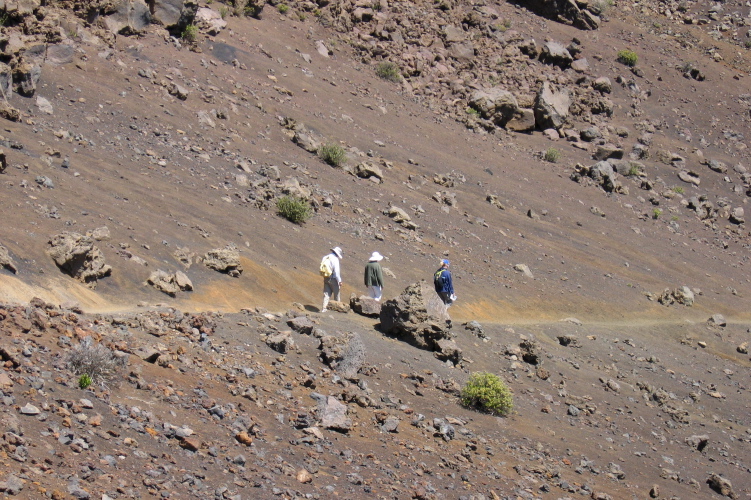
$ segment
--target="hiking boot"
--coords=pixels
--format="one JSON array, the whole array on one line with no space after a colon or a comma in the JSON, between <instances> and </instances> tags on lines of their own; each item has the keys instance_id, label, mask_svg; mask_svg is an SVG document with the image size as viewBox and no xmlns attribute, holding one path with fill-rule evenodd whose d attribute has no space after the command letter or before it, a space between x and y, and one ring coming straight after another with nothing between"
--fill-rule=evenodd
<instances>
[{"instance_id":1,"label":"hiking boot","mask_svg":"<svg viewBox=\"0 0 751 500\"><path fill-rule=\"evenodd\" d=\"M325 308L323 309L321 309L320 312L323 313L327 312L329 310Z\"/></svg>"}]
</instances>

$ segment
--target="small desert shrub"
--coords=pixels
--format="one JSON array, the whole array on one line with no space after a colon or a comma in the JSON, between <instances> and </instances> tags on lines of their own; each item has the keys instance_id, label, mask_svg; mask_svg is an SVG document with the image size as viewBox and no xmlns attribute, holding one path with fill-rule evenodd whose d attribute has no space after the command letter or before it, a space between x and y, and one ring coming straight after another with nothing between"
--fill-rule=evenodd
<instances>
[{"instance_id":1,"label":"small desert shrub","mask_svg":"<svg viewBox=\"0 0 751 500\"><path fill-rule=\"evenodd\" d=\"M745 41L744 45L746 49L751 49L751 39Z\"/></svg>"},{"instance_id":2,"label":"small desert shrub","mask_svg":"<svg viewBox=\"0 0 751 500\"><path fill-rule=\"evenodd\" d=\"M491 373L485 372L475 372L471 376L461 391L460 397L462 405L468 408L472 408L492 414L497 415L507 415L513 408L513 396L508 388L499 377Z\"/></svg>"},{"instance_id":3,"label":"small desert shrub","mask_svg":"<svg viewBox=\"0 0 751 500\"><path fill-rule=\"evenodd\" d=\"M652 217L653 219L657 219L661 216L662 212L662 210L658 208L655 208L652 213Z\"/></svg>"},{"instance_id":4,"label":"small desert shrub","mask_svg":"<svg viewBox=\"0 0 751 500\"><path fill-rule=\"evenodd\" d=\"M279 4L278 7L278 11L282 14L286 14L289 10L289 6L286 4Z\"/></svg>"},{"instance_id":5,"label":"small desert shrub","mask_svg":"<svg viewBox=\"0 0 751 500\"><path fill-rule=\"evenodd\" d=\"M346 347L339 362L336 367L337 371L341 373L344 378L350 379L355 377L362 366L365 359L365 347L358 333L353 333L349 335Z\"/></svg>"},{"instance_id":6,"label":"small desert shrub","mask_svg":"<svg viewBox=\"0 0 751 500\"><path fill-rule=\"evenodd\" d=\"M192 43L196 41L198 37L198 28L194 24L190 24L184 27L181 38L187 42Z\"/></svg>"},{"instance_id":7,"label":"small desert shrub","mask_svg":"<svg viewBox=\"0 0 751 500\"><path fill-rule=\"evenodd\" d=\"M381 78L398 84L401 80L401 73L398 65L392 62L384 61L377 64L376 69L376 75Z\"/></svg>"},{"instance_id":8,"label":"small desert shrub","mask_svg":"<svg viewBox=\"0 0 751 500\"><path fill-rule=\"evenodd\" d=\"M677 186L673 188L673 191L678 194L683 194L684 192L684 188L680 186Z\"/></svg>"},{"instance_id":9,"label":"small desert shrub","mask_svg":"<svg viewBox=\"0 0 751 500\"><path fill-rule=\"evenodd\" d=\"M67 366L74 374L79 376L79 387L84 388L82 384L88 380L88 386L94 383L105 386L110 382L116 380L126 363L126 358L117 357L113 351L100 343L95 343L90 337L86 337L69 352L66 361Z\"/></svg>"},{"instance_id":10,"label":"small desert shrub","mask_svg":"<svg viewBox=\"0 0 751 500\"><path fill-rule=\"evenodd\" d=\"M629 169L626 175L629 176L637 176L641 175L641 171L639 167L637 165L633 164L629 167Z\"/></svg>"},{"instance_id":11,"label":"small desert shrub","mask_svg":"<svg viewBox=\"0 0 751 500\"><path fill-rule=\"evenodd\" d=\"M328 143L320 146L317 152L318 156L325 162L330 165L337 167L343 165L346 161L346 152L340 145L333 143Z\"/></svg>"},{"instance_id":12,"label":"small desert shrub","mask_svg":"<svg viewBox=\"0 0 751 500\"><path fill-rule=\"evenodd\" d=\"M628 49L624 49L617 53L617 60L623 64L627 66L632 67L636 66L638 59L638 55L633 51Z\"/></svg>"},{"instance_id":13,"label":"small desert shrub","mask_svg":"<svg viewBox=\"0 0 751 500\"><path fill-rule=\"evenodd\" d=\"M480 112L476 109L471 107L467 107L466 109L466 113L471 116L474 117L478 117L480 116Z\"/></svg>"},{"instance_id":14,"label":"small desert shrub","mask_svg":"<svg viewBox=\"0 0 751 500\"><path fill-rule=\"evenodd\" d=\"M220 18L225 19L229 13L229 11L228 7L224 6L221 6L219 9Z\"/></svg>"},{"instance_id":15,"label":"small desert shrub","mask_svg":"<svg viewBox=\"0 0 751 500\"><path fill-rule=\"evenodd\" d=\"M555 163L560 159L561 155L560 151L555 148L552 148L552 147L547 149L543 155L543 159L548 162Z\"/></svg>"},{"instance_id":16,"label":"small desert shrub","mask_svg":"<svg viewBox=\"0 0 751 500\"><path fill-rule=\"evenodd\" d=\"M93 381L91 376L85 373L84 372L79 378L78 384L80 388L85 390L86 389L90 386L92 385Z\"/></svg>"},{"instance_id":17,"label":"small desert shrub","mask_svg":"<svg viewBox=\"0 0 751 500\"><path fill-rule=\"evenodd\" d=\"M280 215L291 222L302 225L304 223L312 216L312 208L308 202L300 198L293 196L285 196L277 200L277 210Z\"/></svg>"}]
</instances>

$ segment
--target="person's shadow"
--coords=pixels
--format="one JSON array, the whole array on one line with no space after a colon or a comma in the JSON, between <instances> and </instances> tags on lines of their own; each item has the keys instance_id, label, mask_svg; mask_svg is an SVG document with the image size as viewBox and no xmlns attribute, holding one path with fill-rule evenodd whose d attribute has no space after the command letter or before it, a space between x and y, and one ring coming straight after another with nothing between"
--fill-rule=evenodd
<instances>
[{"instance_id":1,"label":"person's shadow","mask_svg":"<svg viewBox=\"0 0 751 500\"><path fill-rule=\"evenodd\" d=\"M312 305L305 305L304 308L306 311L311 312L319 312L321 311L320 308Z\"/></svg>"}]
</instances>

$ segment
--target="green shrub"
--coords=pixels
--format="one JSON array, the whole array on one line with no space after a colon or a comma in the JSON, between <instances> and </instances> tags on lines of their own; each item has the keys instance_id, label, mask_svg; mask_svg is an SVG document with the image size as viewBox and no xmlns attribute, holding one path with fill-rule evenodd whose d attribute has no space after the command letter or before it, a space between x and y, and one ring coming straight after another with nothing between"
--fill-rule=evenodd
<instances>
[{"instance_id":1,"label":"green shrub","mask_svg":"<svg viewBox=\"0 0 751 500\"><path fill-rule=\"evenodd\" d=\"M623 64L628 65L626 66L632 67L636 66L638 59L638 55L633 51L626 49L617 52L617 60Z\"/></svg>"},{"instance_id":2,"label":"green shrub","mask_svg":"<svg viewBox=\"0 0 751 500\"><path fill-rule=\"evenodd\" d=\"M746 40L744 44L745 48L750 49L751 49L751 39L747 40Z\"/></svg>"},{"instance_id":3,"label":"green shrub","mask_svg":"<svg viewBox=\"0 0 751 500\"><path fill-rule=\"evenodd\" d=\"M544 160L552 163L556 163L560 159L561 155L560 151L555 148L551 147L544 152L543 157Z\"/></svg>"},{"instance_id":4,"label":"green shrub","mask_svg":"<svg viewBox=\"0 0 751 500\"><path fill-rule=\"evenodd\" d=\"M278 11L282 14L286 14L289 10L289 6L285 4L279 4L278 7Z\"/></svg>"},{"instance_id":5,"label":"green shrub","mask_svg":"<svg viewBox=\"0 0 751 500\"><path fill-rule=\"evenodd\" d=\"M629 176L637 176L641 175L641 171L639 167L635 164L631 164L633 165L630 165L629 169L626 175Z\"/></svg>"},{"instance_id":6,"label":"green shrub","mask_svg":"<svg viewBox=\"0 0 751 500\"><path fill-rule=\"evenodd\" d=\"M184 29L181 35L182 39L187 42L192 43L196 41L198 37L198 27L193 24L188 24Z\"/></svg>"},{"instance_id":7,"label":"green shrub","mask_svg":"<svg viewBox=\"0 0 751 500\"><path fill-rule=\"evenodd\" d=\"M312 216L312 209L310 205L306 200L293 196L285 196L279 199L278 199L276 204L279 215L296 224L302 225L304 223Z\"/></svg>"},{"instance_id":8,"label":"green shrub","mask_svg":"<svg viewBox=\"0 0 751 500\"><path fill-rule=\"evenodd\" d=\"M466 113L471 116L475 117L479 117L480 116L480 112L476 109L471 107L467 107L466 109Z\"/></svg>"},{"instance_id":9,"label":"green shrub","mask_svg":"<svg viewBox=\"0 0 751 500\"><path fill-rule=\"evenodd\" d=\"M333 143L328 143L320 146L317 152L319 157L328 164L337 167L342 166L346 161L346 152L340 145Z\"/></svg>"},{"instance_id":10,"label":"green shrub","mask_svg":"<svg viewBox=\"0 0 751 500\"><path fill-rule=\"evenodd\" d=\"M219 9L220 18L225 19L229 12L229 11L228 7L224 6L221 6Z\"/></svg>"},{"instance_id":11,"label":"green shrub","mask_svg":"<svg viewBox=\"0 0 751 500\"><path fill-rule=\"evenodd\" d=\"M78 384L80 388L85 390L86 389L90 386L92 385L93 381L91 376L85 373L84 372L79 378Z\"/></svg>"},{"instance_id":12,"label":"green shrub","mask_svg":"<svg viewBox=\"0 0 751 500\"><path fill-rule=\"evenodd\" d=\"M463 388L460 396L462 405L468 408L472 408L495 415L507 415L513 408L513 396L508 388L499 377L491 373L485 372L475 372L471 376Z\"/></svg>"},{"instance_id":13,"label":"green shrub","mask_svg":"<svg viewBox=\"0 0 751 500\"><path fill-rule=\"evenodd\" d=\"M680 186L677 186L673 188L673 191L678 194L683 194L684 192L684 188Z\"/></svg>"},{"instance_id":14,"label":"green shrub","mask_svg":"<svg viewBox=\"0 0 751 500\"><path fill-rule=\"evenodd\" d=\"M378 63L376 67L376 75L383 79L396 83L400 82L402 78L401 76L401 72L398 65L392 62L384 61Z\"/></svg>"},{"instance_id":15,"label":"green shrub","mask_svg":"<svg viewBox=\"0 0 751 500\"><path fill-rule=\"evenodd\" d=\"M662 210L658 208L654 208L656 209L653 209L652 216L653 219L657 219L661 216L662 212Z\"/></svg>"}]
</instances>

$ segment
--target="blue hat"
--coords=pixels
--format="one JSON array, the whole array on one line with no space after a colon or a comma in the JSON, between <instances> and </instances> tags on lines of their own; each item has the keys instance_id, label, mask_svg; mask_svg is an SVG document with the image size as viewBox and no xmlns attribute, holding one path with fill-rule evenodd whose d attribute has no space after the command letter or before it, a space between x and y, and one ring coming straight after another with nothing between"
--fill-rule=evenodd
<instances>
[{"instance_id":1,"label":"blue hat","mask_svg":"<svg viewBox=\"0 0 751 500\"><path fill-rule=\"evenodd\" d=\"M447 259L443 259L442 262L442 264L446 265L450 265L450 261Z\"/></svg>"}]
</instances>

